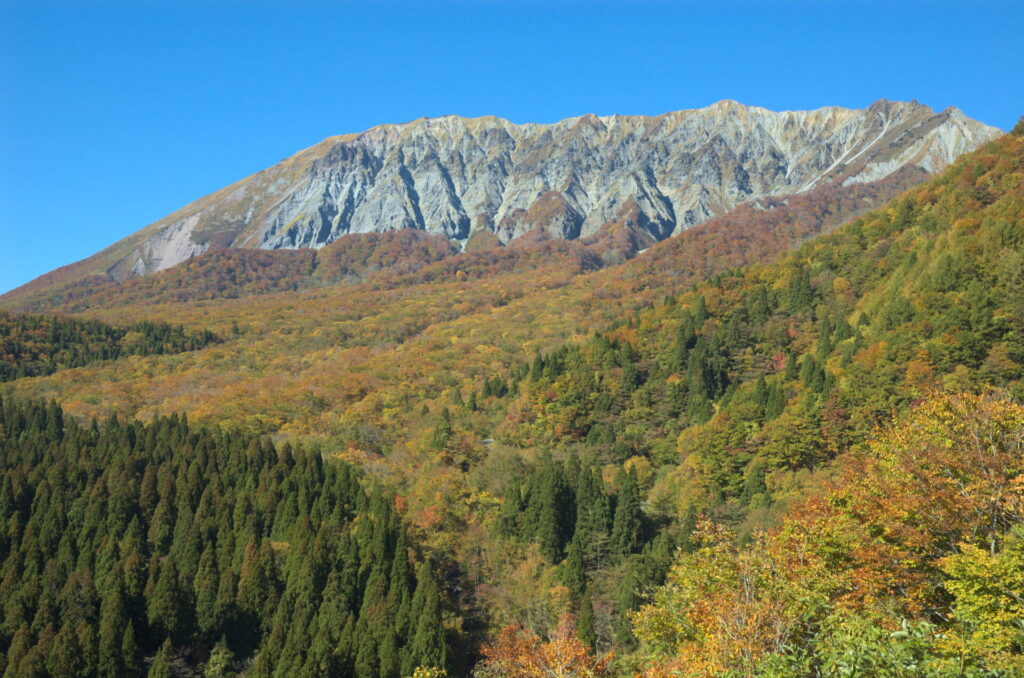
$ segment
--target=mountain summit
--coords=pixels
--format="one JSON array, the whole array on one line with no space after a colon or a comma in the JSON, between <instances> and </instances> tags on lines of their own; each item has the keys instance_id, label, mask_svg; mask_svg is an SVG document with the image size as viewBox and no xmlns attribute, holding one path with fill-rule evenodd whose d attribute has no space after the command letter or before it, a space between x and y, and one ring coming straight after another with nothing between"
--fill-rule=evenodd
<instances>
[{"instance_id":1,"label":"mountain summit","mask_svg":"<svg viewBox=\"0 0 1024 678\"><path fill-rule=\"evenodd\" d=\"M505 244L533 230L566 240L589 236L614 223L625 224L649 242L661 240L754 199L805 192L817 186L876 181L908 167L922 174L941 170L959 155L999 135L1001 131L972 120L953 107L938 114L922 104L881 101L861 110L832 107L800 112L775 112L726 100L704 108L654 116L586 115L550 124L515 124L497 117L467 118L448 116L378 126L362 133L331 137L273 166L196 201L77 265L80 274L106 274L118 281L162 270L209 250L231 247L272 249L323 247L344 235L414 228L465 242L478 233L490 232Z\"/></svg>"}]
</instances>

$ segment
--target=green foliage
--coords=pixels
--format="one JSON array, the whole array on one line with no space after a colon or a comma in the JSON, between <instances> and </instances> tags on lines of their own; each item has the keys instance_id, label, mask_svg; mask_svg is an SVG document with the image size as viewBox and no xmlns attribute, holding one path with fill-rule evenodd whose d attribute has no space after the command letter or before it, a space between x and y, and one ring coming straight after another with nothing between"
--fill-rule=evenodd
<instances>
[{"instance_id":1,"label":"green foliage","mask_svg":"<svg viewBox=\"0 0 1024 678\"><path fill-rule=\"evenodd\" d=\"M988 667L974 656L953 656L943 649L945 638L937 626L925 621L910 623L904 620L900 629L894 632L863 616L839 613L827 619L813 641L814 657L798 652L772 655L758 663L754 673L767 678L801 678L810 674L833 678L856 678L863 676L886 678L945 678L949 676L960 676L972 678L996 678L1007 674ZM749 675L745 672L729 672L729 676Z\"/></svg>"},{"instance_id":2,"label":"green foliage","mask_svg":"<svg viewBox=\"0 0 1024 678\"><path fill-rule=\"evenodd\" d=\"M115 327L96 321L75 319L66 317L8 313L0 311L0 382L26 377L47 375L62 369L77 367L104 360L111 360L130 355L153 355L172 354L199 349L222 340L209 331L188 332L181 325L175 326L160 322L144 321L123 327Z\"/></svg>"},{"instance_id":3,"label":"green foliage","mask_svg":"<svg viewBox=\"0 0 1024 678\"><path fill-rule=\"evenodd\" d=\"M4 624L0 627L0 646L8 649L0 662L6 670L16 659L19 673L39 657L51 675L139 676L142 656L156 654L148 675L169 675L176 648L188 648L183 657L208 649L207 675L227 676L237 662L256 656L255 673L307 671L314 675L342 675L344 666L363 666L369 675L397 675L403 656L419 665L444 666L447 650L441 618L442 595L426 562L414 577L409 569L409 547L389 501L379 490L368 498L355 471L343 462L325 462L319 455L252 436L191 427L183 417L156 418L151 424L110 422L82 429L54 404L20 403L0 398L0 517L7 528L0 537ZM302 660L307 645L315 650Z\"/></svg>"},{"instance_id":4,"label":"green foliage","mask_svg":"<svg viewBox=\"0 0 1024 678\"><path fill-rule=\"evenodd\" d=\"M580 599L578 607L578 613L576 630L577 636L584 645L592 650L596 647L597 637L595 630L595 625L594 612L590 592L588 588Z\"/></svg>"},{"instance_id":5,"label":"green foliage","mask_svg":"<svg viewBox=\"0 0 1024 678\"><path fill-rule=\"evenodd\" d=\"M171 667L171 663L174 658L174 654L170 639L169 638L161 644L147 673L147 678L171 678L172 674ZM59 675L72 675L70 674L56 674Z\"/></svg>"},{"instance_id":6,"label":"green foliage","mask_svg":"<svg viewBox=\"0 0 1024 678\"><path fill-rule=\"evenodd\" d=\"M621 471L619 477L619 491L616 497L616 506L610 535L612 548L622 554L632 553L640 544L641 540L642 518L639 493L635 471L631 468L629 472Z\"/></svg>"},{"instance_id":7,"label":"green foliage","mask_svg":"<svg viewBox=\"0 0 1024 678\"><path fill-rule=\"evenodd\" d=\"M204 678L228 678L232 673L232 668L234 660L233 654L227 644L226 640L223 636L220 641L214 646L206 663L203 674Z\"/></svg>"},{"instance_id":8,"label":"green foliage","mask_svg":"<svg viewBox=\"0 0 1024 678\"><path fill-rule=\"evenodd\" d=\"M1024 669L1019 659L1024 653L1024 525L1019 525L1001 540L993 534L987 549L968 543L962 545L959 552L946 558L941 565L947 578L943 585L953 595L952 617L965 631L963 642L973 656L985 659L989 665L1009 671Z\"/></svg>"}]
</instances>

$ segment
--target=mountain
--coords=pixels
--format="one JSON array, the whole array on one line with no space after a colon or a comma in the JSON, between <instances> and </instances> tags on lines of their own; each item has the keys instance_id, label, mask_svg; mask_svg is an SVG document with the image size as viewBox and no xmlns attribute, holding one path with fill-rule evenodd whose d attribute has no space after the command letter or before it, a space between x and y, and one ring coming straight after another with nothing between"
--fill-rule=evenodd
<instances>
[{"instance_id":1,"label":"mountain","mask_svg":"<svg viewBox=\"0 0 1024 678\"><path fill-rule=\"evenodd\" d=\"M166 269L203 252L224 248L319 248L347 234L415 228L466 243L478 234L490 232L504 244L536 229L566 239L593 236L624 217L647 243L667 238L747 201L807 191L823 184L849 185L881 179L907 167L933 173L1000 132L950 108L938 114L922 104L882 101L862 110L831 107L802 112L776 112L724 100L706 108L653 116L581 116L550 124L515 124L497 117L467 118L448 116L375 127L363 133L331 137L267 169L202 198L60 273L66 279L98 274L121 280Z\"/></svg>"},{"instance_id":2,"label":"mountain","mask_svg":"<svg viewBox=\"0 0 1024 678\"><path fill-rule=\"evenodd\" d=\"M820 233L827 232L852 217L879 206L921 180L923 174L905 168L885 179L846 186L827 184L796 195L767 198L740 206L676 237L651 245L634 229L631 217L612 223L599 234L574 241L556 239L536 230L505 248L477 237L465 252L445 236L414 229L349 235L317 250L263 250L231 248L210 251L154 274L117 281L105 276L64 279L59 270L0 297L0 308L38 313L108 312L123 307L169 303L191 304L206 300L239 298L344 285L357 288L343 292L350 299L373 289L417 288L417 294L431 295L430 283L463 279L495 283L505 275L555 266L564 273L585 272L612 266L611 277L624 276L660 287L668 275L678 284L684 280L696 281L719 270L763 260ZM643 251L643 255L621 270L613 268Z\"/></svg>"},{"instance_id":3,"label":"mountain","mask_svg":"<svg viewBox=\"0 0 1024 678\"><path fill-rule=\"evenodd\" d=\"M544 239L536 231L510 245L455 253L447 237L411 229L343 238L316 251L212 250L167 270L52 299L50 306L78 318L8 316L10 380L0 384L0 445L11 459L0 481L3 606L0 665L20 674L84 675L109 658L213 673L218 652L245 675L408 675L406 657L463 676L513 675L538 658L565 656L593 675L765 675L802 678L854 656L870 675L1018 675L1023 665L1019 632L1024 492L1021 460L1024 378L1024 122L1014 132L963 156L938 176L873 210L864 208L922 171L905 168L878 182L821 184L796 195L762 197L659 243L621 265L599 260L596 240L623 244L639 232L628 218L579 240ZM165 322L148 338L140 322ZM136 639L121 642L127 617Z\"/></svg>"}]
</instances>

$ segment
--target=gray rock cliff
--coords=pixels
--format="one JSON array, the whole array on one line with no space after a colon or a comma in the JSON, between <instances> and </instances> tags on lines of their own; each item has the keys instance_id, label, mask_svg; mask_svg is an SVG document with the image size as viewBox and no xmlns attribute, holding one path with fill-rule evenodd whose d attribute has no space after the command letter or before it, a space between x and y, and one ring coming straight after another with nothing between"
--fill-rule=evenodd
<instances>
[{"instance_id":1,"label":"gray rock cliff","mask_svg":"<svg viewBox=\"0 0 1024 678\"><path fill-rule=\"evenodd\" d=\"M651 238L661 240L754 198L803 192L827 182L849 183L879 180L908 165L933 173L1002 132L968 118L954 107L938 113L921 104L879 101L863 111L831 107L811 111L777 112L724 100L704 109L680 111L657 116L583 116L549 124L515 124L493 116L473 119L449 116L379 126L362 133L332 137L274 166L197 201L106 250L107 273L118 279L159 271L208 250L222 247L319 248L347 234L416 228L464 242L477 229L489 230L506 243L536 228L567 239L591 236L627 211Z\"/></svg>"}]
</instances>

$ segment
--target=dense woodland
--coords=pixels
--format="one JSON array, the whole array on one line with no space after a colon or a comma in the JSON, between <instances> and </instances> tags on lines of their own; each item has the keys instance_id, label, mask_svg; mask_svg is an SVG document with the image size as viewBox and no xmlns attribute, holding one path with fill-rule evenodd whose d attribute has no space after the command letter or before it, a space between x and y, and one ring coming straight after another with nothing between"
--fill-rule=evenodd
<instances>
[{"instance_id":1,"label":"dense woodland","mask_svg":"<svg viewBox=\"0 0 1024 678\"><path fill-rule=\"evenodd\" d=\"M1024 125L961 160L942 175L821 237L799 243L857 207L859 199L775 205L760 232L755 207L651 248L644 256L611 268L583 243L545 243L459 255L336 291L332 287L197 304L103 296L86 312L123 328L151 314L226 338L178 355L115 361L5 385L4 418L4 637L7 671L57 671L63 660L103 672L103 609L117 590L135 639L116 659L150 671L243 671L248 675L419 675L536 676L1024 676L1024 231ZM149 607L173 586L175 630ZM139 554L134 589L123 565L126 547ZM203 427L154 415L181 409ZM122 414L102 426L85 423L114 409ZM199 578L206 594L223 607L201 608ZM33 402L55 396L66 410Z\"/></svg>"},{"instance_id":2,"label":"dense woodland","mask_svg":"<svg viewBox=\"0 0 1024 678\"><path fill-rule=\"evenodd\" d=\"M318 451L307 452L244 434L227 434L190 426L184 417L162 418L147 424L110 421L83 427L66 418L56 403L0 403L0 509L5 519L0 545L3 618L0 639L5 676L174 676L176 664L204 664L206 676L229 675L242 670L253 676L408 676L417 667L445 667L446 643L439 588L429 563L415 555L388 495L364 492L355 469L339 461L325 462Z\"/></svg>"},{"instance_id":3,"label":"dense woodland","mask_svg":"<svg viewBox=\"0 0 1024 678\"><path fill-rule=\"evenodd\" d=\"M65 317L7 313L0 311L0 382L21 378L52 374L58 370L83 366L94 362L134 355L141 356L171 354L198 349L220 341L218 337L209 331L189 332L180 325L174 326L161 322L142 321L123 327L114 327L104 323Z\"/></svg>"}]
</instances>

